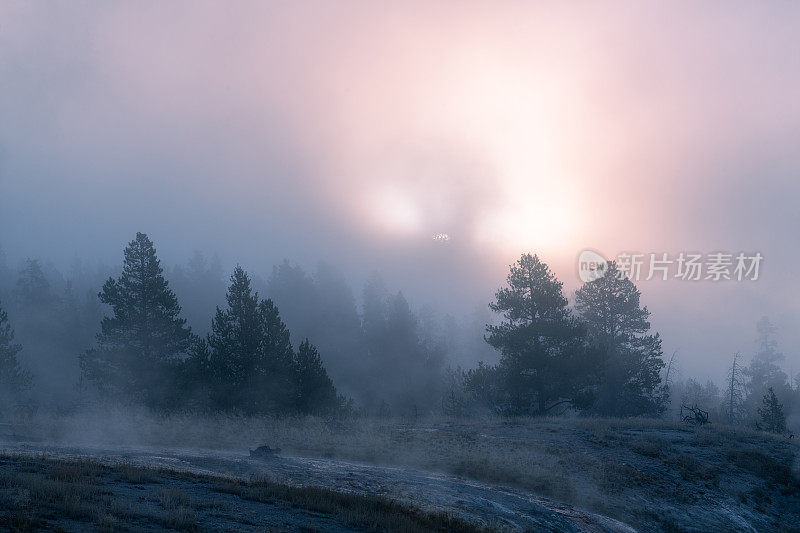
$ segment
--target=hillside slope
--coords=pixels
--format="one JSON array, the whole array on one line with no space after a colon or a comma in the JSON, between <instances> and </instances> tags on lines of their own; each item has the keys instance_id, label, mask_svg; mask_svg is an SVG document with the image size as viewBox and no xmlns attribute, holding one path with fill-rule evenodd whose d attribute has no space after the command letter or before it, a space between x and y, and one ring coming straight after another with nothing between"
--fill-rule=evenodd
<instances>
[{"instance_id":1,"label":"hillside slope","mask_svg":"<svg viewBox=\"0 0 800 533\"><path fill-rule=\"evenodd\" d=\"M255 472L277 481L321 486L365 494L378 494L408 502L428 510L443 511L482 525L527 528L540 516L566 517L589 528L625 530L626 524L642 531L765 531L800 530L800 451L795 441L749 430L718 425L695 428L661 420L551 419L392 422L363 420L334 423L312 418L292 420L175 416L162 418L116 413L102 427L96 425L97 417L64 418L24 428L30 442L5 446L8 451L47 451L42 441L62 444L52 453L102 456L163 466L171 464L213 473L248 476ZM263 443L283 448L285 457L273 462L252 462L247 456L247 449ZM67 441L75 448L62 448Z\"/></svg>"}]
</instances>

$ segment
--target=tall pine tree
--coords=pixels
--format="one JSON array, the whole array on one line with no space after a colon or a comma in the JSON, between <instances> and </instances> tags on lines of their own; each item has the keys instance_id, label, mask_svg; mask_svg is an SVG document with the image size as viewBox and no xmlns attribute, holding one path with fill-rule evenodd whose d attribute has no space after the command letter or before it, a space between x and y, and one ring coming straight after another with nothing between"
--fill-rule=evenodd
<instances>
[{"instance_id":1,"label":"tall pine tree","mask_svg":"<svg viewBox=\"0 0 800 533\"><path fill-rule=\"evenodd\" d=\"M603 277L586 283L576 291L576 309L586 323L593 341L598 346L603 348L607 356L604 374L595 409L601 414L614 416L660 415L666 407L666 390L661 385L660 371L665 364L662 358L661 341L658 334L650 334L649 311L640 305L640 292L632 281L621 273L614 262L609 262Z\"/></svg>"},{"instance_id":2,"label":"tall pine tree","mask_svg":"<svg viewBox=\"0 0 800 533\"><path fill-rule=\"evenodd\" d=\"M20 394L30 387L31 377L28 372L22 370L16 355L23 349L20 345L14 343L14 332L9 322L7 313L0 306L0 412L7 416L20 401Z\"/></svg>"},{"instance_id":3,"label":"tall pine tree","mask_svg":"<svg viewBox=\"0 0 800 533\"><path fill-rule=\"evenodd\" d=\"M108 278L99 295L100 300L111 307L112 315L102 319L97 348L86 351L81 358L81 366L84 376L106 394L121 399L141 401L153 408L169 407L178 399L174 397L177 364L189 350L194 340L190 329L180 314L181 310L176 297L165 279L153 244L145 234L138 233L125 249L122 275L118 279Z\"/></svg>"},{"instance_id":4,"label":"tall pine tree","mask_svg":"<svg viewBox=\"0 0 800 533\"><path fill-rule=\"evenodd\" d=\"M584 327L572 316L562 291L562 286L548 266L535 255L525 254L511 267L508 277L508 286L497 291L494 302L489 305L492 310L503 315L502 324L488 326L488 342L502 353L498 369L509 409L515 413L544 415L557 405L568 404L578 408L586 407L591 401L593 378L597 369L598 355L587 347Z\"/></svg>"},{"instance_id":5,"label":"tall pine tree","mask_svg":"<svg viewBox=\"0 0 800 533\"><path fill-rule=\"evenodd\" d=\"M244 401L239 397L249 374L253 372L256 358L262 342L262 328L258 308L258 295L252 293L249 276L238 265L231 277L231 282L226 295L227 309L217 308L215 317L212 321L212 330L208 337L209 354L210 390L212 407L216 409L228 410L241 405Z\"/></svg>"},{"instance_id":6,"label":"tall pine tree","mask_svg":"<svg viewBox=\"0 0 800 533\"><path fill-rule=\"evenodd\" d=\"M757 410L763 424L763 429L772 433L783 434L786 430L786 418L783 410L783 406L778 400L772 387L769 387L766 394L762 397L762 406Z\"/></svg>"},{"instance_id":7,"label":"tall pine tree","mask_svg":"<svg viewBox=\"0 0 800 533\"><path fill-rule=\"evenodd\" d=\"M242 411L246 413L283 413L293 410L296 402L293 353L288 332L271 300L259 300L258 293L253 292L250 279L243 269L237 266L233 273L226 297L227 309L218 309L212 323L212 330L207 339L208 350L199 356L207 359L207 363L194 365L207 368L206 377L209 384L210 405L213 409Z\"/></svg>"},{"instance_id":8,"label":"tall pine tree","mask_svg":"<svg viewBox=\"0 0 800 533\"><path fill-rule=\"evenodd\" d=\"M76 351L65 353L64 344L64 337L60 334L59 325L63 319L60 299L53 293L50 283L44 274L41 263L37 260L27 259L19 274L14 292L14 306L9 309L14 319L16 337L25 347L26 365L38 382L50 383L48 387L37 390L37 397L52 400L51 395L57 390L68 393L75 378L75 364Z\"/></svg>"},{"instance_id":9,"label":"tall pine tree","mask_svg":"<svg viewBox=\"0 0 800 533\"><path fill-rule=\"evenodd\" d=\"M758 419L758 409L764 395L771 387L779 400L784 401L791 398L793 393L787 374L783 370L779 364L785 359L784 354L779 350L776 338L776 328L767 317L762 317L756 324L758 350L752 359L749 365L743 372L748 379L745 387L746 393L745 405L749 418Z\"/></svg>"},{"instance_id":10,"label":"tall pine tree","mask_svg":"<svg viewBox=\"0 0 800 533\"><path fill-rule=\"evenodd\" d=\"M303 413L325 415L335 412L338 405L337 393L333 383L323 365L317 349L307 339L301 343L295 357L295 370L297 397L296 408Z\"/></svg>"},{"instance_id":11,"label":"tall pine tree","mask_svg":"<svg viewBox=\"0 0 800 533\"><path fill-rule=\"evenodd\" d=\"M255 391L264 390L269 391L269 397L265 398L259 393L255 394L258 401L269 400L262 409L280 412L288 412L296 409L296 404L294 400L296 393L294 366L294 354L290 340L290 332L281 318L278 309L271 299L261 300L259 307L259 312L263 326L263 347L257 360L256 371L251 380L251 390Z\"/></svg>"}]
</instances>

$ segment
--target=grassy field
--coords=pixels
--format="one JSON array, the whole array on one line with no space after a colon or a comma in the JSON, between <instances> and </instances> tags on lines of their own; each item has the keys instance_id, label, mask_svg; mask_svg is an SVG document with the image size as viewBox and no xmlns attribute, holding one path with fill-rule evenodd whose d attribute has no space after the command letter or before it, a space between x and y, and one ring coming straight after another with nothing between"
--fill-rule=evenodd
<instances>
[{"instance_id":1,"label":"grassy field","mask_svg":"<svg viewBox=\"0 0 800 533\"><path fill-rule=\"evenodd\" d=\"M27 457L2 456L0 460L0 527L13 530L59 529L68 531L89 528L97 530L164 528L186 531L207 530L227 530L434 531L479 531L475 527L443 514L429 513L381 498L344 494L317 487L297 488L256 479L245 481L151 469L128 465L104 465L85 460L69 461Z\"/></svg>"},{"instance_id":2,"label":"grassy field","mask_svg":"<svg viewBox=\"0 0 800 533\"><path fill-rule=\"evenodd\" d=\"M533 492L609 516L646 530L687 529L696 524L724 523L765 530L800 530L800 456L796 441L747 429L718 425L696 428L669 421L642 419L564 419L372 420L329 421L313 418L298 419L174 416L160 418L141 413L104 413L105 425L97 425L95 415L64 417L36 425L40 437L92 443L165 445L244 450L263 444L282 448L285 453L405 466L451 473L483 481L528 489Z\"/></svg>"}]
</instances>

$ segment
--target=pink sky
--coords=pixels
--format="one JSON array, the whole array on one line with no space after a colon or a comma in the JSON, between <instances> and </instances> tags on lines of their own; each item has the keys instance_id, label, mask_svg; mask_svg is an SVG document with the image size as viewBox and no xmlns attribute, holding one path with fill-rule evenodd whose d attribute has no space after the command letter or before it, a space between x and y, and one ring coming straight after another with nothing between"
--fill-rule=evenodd
<instances>
[{"instance_id":1,"label":"pink sky","mask_svg":"<svg viewBox=\"0 0 800 533\"><path fill-rule=\"evenodd\" d=\"M573 291L579 284L574 262L587 246L604 252L759 251L766 256L761 280L751 284L649 282L642 287L667 351L678 350L686 373L720 378L733 350L752 352L755 321L764 313L774 318L794 372L800 371L797 286L798 166L800 7L789 4L620 4L610 9L591 3L566 5L489 2L377 3L220 2L54 3L4 2L0 14L0 242L11 256L40 255L66 261L76 253L113 262L132 233L140 229L153 234L167 260L183 261L194 248L219 251L225 259L264 270L284 256L309 265L321 258L341 266L355 282L376 268L418 302L467 313L501 284L508 264L524 251L538 252ZM446 244L431 239L440 232L451 236Z\"/></svg>"}]
</instances>

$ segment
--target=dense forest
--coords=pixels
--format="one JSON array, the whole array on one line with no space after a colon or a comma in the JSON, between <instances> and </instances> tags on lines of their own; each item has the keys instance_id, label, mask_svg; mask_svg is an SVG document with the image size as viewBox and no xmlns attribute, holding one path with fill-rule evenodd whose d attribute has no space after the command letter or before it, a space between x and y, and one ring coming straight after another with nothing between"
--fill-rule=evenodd
<instances>
[{"instance_id":1,"label":"dense forest","mask_svg":"<svg viewBox=\"0 0 800 533\"><path fill-rule=\"evenodd\" d=\"M524 254L510 269L506 285L498 290L489 306L464 322L413 308L401 292L391 292L378 273L368 278L358 300L342 274L323 262L311 274L285 260L264 279L236 265L226 283L221 262L196 253L186 265L165 269L158 258L155 246L145 234L138 233L125 249L121 268L87 267L78 262L64 275L51 265L31 258L14 270L0 253L0 380L3 417L30 416L38 410L66 411L104 402L141 405L156 411L234 412L245 414L343 416L462 416L477 412L512 415L582 414L596 416L679 416L682 409L700 407L715 421L756 426L781 434L798 413L800 384L782 371L775 329L765 317L757 325L757 351L749 358L735 354L724 386L679 378L676 359L663 356L660 335L651 331L648 309L640 303L640 290L611 263L603 276L576 290L572 304L552 270L536 255Z\"/></svg>"}]
</instances>

